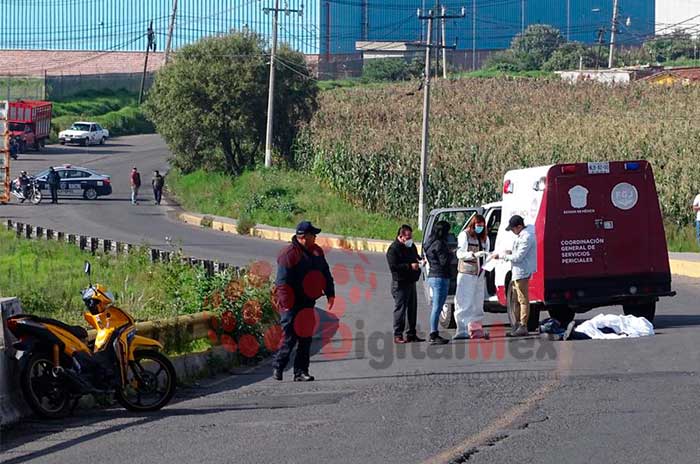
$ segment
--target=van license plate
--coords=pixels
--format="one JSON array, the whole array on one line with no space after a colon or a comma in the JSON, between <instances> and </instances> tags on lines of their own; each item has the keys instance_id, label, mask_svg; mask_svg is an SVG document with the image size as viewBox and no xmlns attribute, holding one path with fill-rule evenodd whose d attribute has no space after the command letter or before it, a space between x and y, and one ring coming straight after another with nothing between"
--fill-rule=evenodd
<instances>
[{"instance_id":1,"label":"van license plate","mask_svg":"<svg viewBox=\"0 0 700 464\"><path fill-rule=\"evenodd\" d=\"M588 174L610 174L610 169L609 162L588 162Z\"/></svg>"}]
</instances>

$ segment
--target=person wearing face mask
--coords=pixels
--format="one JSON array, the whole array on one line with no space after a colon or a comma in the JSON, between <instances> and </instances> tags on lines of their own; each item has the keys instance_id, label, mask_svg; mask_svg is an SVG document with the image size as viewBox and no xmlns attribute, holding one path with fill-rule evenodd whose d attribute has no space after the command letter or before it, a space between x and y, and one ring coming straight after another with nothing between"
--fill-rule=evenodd
<instances>
[{"instance_id":1,"label":"person wearing face mask","mask_svg":"<svg viewBox=\"0 0 700 464\"><path fill-rule=\"evenodd\" d=\"M490 248L490 244L485 225L485 218L478 214L472 217L466 227L458 236L458 247L457 251L458 265L457 287L455 297L455 310L454 315L457 327L454 339L483 338L485 335L482 325L484 314L485 276L482 266Z\"/></svg>"},{"instance_id":2,"label":"person wearing face mask","mask_svg":"<svg viewBox=\"0 0 700 464\"><path fill-rule=\"evenodd\" d=\"M412 228L404 223L398 230L397 237L387 250L386 257L392 276L392 284L391 291L395 302L393 328L394 326L394 343L399 344L426 341L417 336L416 330L417 310L417 300L416 283L419 279L421 272L419 264L420 258L412 238ZM406 338L404 338L404 331L408 320L408 328L406 332Z\"/></svg>"}]
</instances>

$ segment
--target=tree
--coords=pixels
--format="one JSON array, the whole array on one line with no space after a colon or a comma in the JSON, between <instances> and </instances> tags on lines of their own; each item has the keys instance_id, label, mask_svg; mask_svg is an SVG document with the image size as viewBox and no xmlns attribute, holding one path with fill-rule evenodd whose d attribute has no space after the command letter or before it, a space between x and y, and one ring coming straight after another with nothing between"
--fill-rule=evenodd
<instances>
[{"instance_id":1,"label":"tree","mask_svg":"<svg viewBox=\"0 0 700 464\"><path fill-rule=\"evenodd\" d=\"M512 41L510 48L528 69L526 70L532 70L541 69L544 64L561 45L565 43L565 40L558 29L548 25L536 24L528 27L523 33L519 33Z\"/></svg>"},{"instance_id":2,"label":"tree","mask_svg":"<svg viewBox=\"0 0 700 464\"><path fill-rule=\"evenodd\" d=\"M179 50L172 61L158 72L145 107L146 113L168 144L173 154L173 164L186 173L199 169L222 169L235 176L260 161L265 140L269 65L269 53L263 39L255 33L237 32L226 36L207 38ZM311 77L302 54L283 46L278 50L275 98L275 132L274 145L289 160L291 146L301 124L310 119L316 108L317 87Z\"/></svg>"},{"instance_id":3,"label":"tree","mask_svg":"<svg viewBox=\"0 0 700 464\"><path fill-rule=\"evenodd\" d=\"M549 71L574 70L579 68L582 59L584 68L589 69L596 66L597 51L596 47L587 47L580 43L576 42L570 42L562 45L556 50L552 54L548 60L544 64L542 70ZM601 63L603 62L602 51L601 49ZM607 53L605 56L605 63L607 63Z\"/></svg>"},{"instance_id":4,"label":"tree","mask_svg":"<svg viewBox=\"0 0 700 464\"><path fill-rule=\"evenodd\" d=\"M657 63L674 60L681 58L694 58L694 47L695 43L692 36L688 32L681 30L677 30L670 34L666 35L662 35L644 43L644 48Z\"/></svg>"}]
</instances>

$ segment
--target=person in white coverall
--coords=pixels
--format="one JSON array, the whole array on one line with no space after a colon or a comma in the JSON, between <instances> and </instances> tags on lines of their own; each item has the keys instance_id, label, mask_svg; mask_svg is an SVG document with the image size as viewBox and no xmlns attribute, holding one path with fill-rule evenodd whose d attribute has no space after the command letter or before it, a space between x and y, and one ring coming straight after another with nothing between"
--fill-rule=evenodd
<instances>
[{"instance_id":1,"label":"person in white coverall","mask_svg":"<svg viewBox=\"0 0 700 464\"><path fill-rule=\"evenodd\" d=\"M486 282L485 273L482 268L490 246L486 228L485 218L478 214L473 216L466 227L458 236L458 248L456 253L459 260L454 315L457 327L454 339L483 338L484 334L482 323L484 312L483 308Z\"/></svg>"}]
</instances>

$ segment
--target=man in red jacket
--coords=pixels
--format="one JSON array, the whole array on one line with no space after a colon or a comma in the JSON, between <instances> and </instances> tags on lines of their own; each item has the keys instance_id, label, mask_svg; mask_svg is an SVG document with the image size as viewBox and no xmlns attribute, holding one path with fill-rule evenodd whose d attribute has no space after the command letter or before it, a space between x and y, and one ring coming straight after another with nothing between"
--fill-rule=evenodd
<instances>
[{"instance_id":1,"label":"man in red jacket","mask_svg":"<svg viewBox=\"0 0 700 464\"><path fill-rule=\"evenodd\" d=\"M316 236L322 231L307 221L302 221L297 227L295 235L289 245L283 249L278 258L278 266L275 291L276 302L280 313L284 339L273 360L273 378L279 381L283 380L283 372L289 360L292 349L297 346L294 362L294 381L308 382L315 379L309 373L310 351L313 333L313 324L316 300L325 295L328 301L327 311L332 311L335 299L335 290L334 281L322 249L316 243Z\"/></svg>"}]
</instances>

